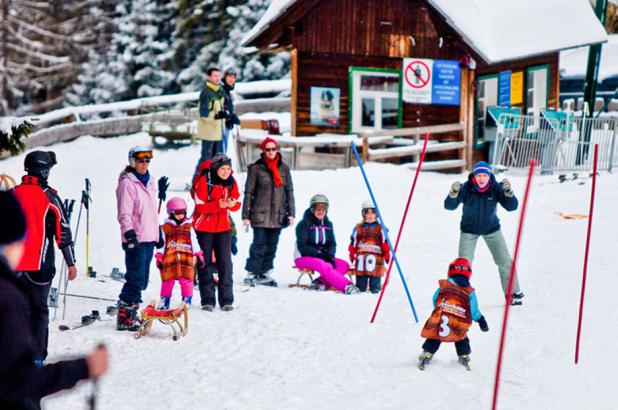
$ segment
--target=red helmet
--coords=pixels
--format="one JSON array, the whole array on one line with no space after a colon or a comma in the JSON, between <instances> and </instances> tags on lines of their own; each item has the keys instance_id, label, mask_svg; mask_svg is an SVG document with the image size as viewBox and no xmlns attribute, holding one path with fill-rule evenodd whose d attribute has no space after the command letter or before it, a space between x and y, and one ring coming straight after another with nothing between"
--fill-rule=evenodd
<instances>
[{"instance_id":1,"label":"red helmet","mask_svg":"<svg viewBox=\"0 0 618 410\"><path fill-rule=\"evenodd\" d=\"M472 273L471 267L469 262L466 258L460 257L451 262L449 266L448 273L449 278L454 275L461 275L465 276L469 281Z\"/></svg>"},{"instance_id":2,"label":"red helmet","mask_svg":"<svg viewBox=\"0 0 618 410\"><path fill-rule=\"evenodd\" d=\"M181 210L186 212L187 210L187 204L185 200L181 198L178 197L174 197L169 200L166 205L166 209L168 214L170 214Z\"/></svg>"}]
</instances>

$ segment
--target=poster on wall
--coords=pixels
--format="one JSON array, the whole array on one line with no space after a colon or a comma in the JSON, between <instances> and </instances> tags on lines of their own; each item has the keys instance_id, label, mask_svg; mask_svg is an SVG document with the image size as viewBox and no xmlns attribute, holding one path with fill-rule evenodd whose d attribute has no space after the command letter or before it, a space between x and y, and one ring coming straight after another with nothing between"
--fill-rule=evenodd
<instances>
[{"instance_id":1,"label":"poster on wall","mask_svg":"<svg viewBox=\"0 0 618 410\"><path fill-rule=\"evenodd\" d=\"M523 72L519 71L520 72L513 72L511 75L511 92L510 101L511 105L517 105L523 103Z\"/></svg>"},{"instance_id":2,"label":"poster on wall","mask_svg":"<svg viewBox=\"0 0 618 410\"><path fill-rule=\"evenodd\" d=\"M498 86L498 105L500 106L509 107L511 103L511 71L504 71L499 73Z\"/></svg>"},{"instance_id":3,"label":"poster on wall","mask_svg":"<svg viewBox=\"0 0 618 410\"><path fill-rule=\"evenodd\" d=\"M402 72L403 81L402 94L402 100L407 103L445 105L451 105L456 106L460 105L461 72L461 68L458 61L450 60L439 60L412 58L404 58Z\"/></svg>"},{"instance_id":4,"label":"poster on wall","mask_svg":"<svg viewBox=\"0 0 618 410\"><path fill-rule=\"evenodd\" d=\"M322 87L311 87L310 100L310 124L314 125L338 127L340 123L340 88Z\"/></svg>"}]
</instances>

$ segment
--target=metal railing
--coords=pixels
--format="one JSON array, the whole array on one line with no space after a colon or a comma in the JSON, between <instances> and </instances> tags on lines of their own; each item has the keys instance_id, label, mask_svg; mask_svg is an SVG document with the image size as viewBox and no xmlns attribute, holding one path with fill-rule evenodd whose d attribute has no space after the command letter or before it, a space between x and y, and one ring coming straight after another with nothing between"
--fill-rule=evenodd
<instances>
[{"instance_id":1,"label":"metal railing","mask_svg":"<svg viewBox=\"0 0 618 410\"><path fill-rule=\"evenodd\" d=\"M562 115L550 115L541 116L502 114L499 121L492 161L495 169L502 170L509 168L527 168L530 160L535 160L542 174L548 174L561 171L589 171L592 166L593 144L599 144L599 169L610 170L618 165L618 149L617 138L618 118L607 117L601 118L577 118L571 113L559 113Z\"/></svg>"}]
</instances>

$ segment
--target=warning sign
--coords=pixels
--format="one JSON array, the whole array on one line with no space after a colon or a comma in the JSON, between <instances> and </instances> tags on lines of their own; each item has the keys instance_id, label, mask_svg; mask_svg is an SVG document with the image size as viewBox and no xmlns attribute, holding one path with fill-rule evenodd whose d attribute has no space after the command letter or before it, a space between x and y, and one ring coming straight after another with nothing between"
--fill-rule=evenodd
<instances>
[{"instance_id":1,"label":"warning sign","mask_svg":"<svg viewBox=\"0 0 618 410\"><path fill-rule=\"evenodd\" d=\"M431 104L432 100L432 72L433 60L428 59L406 58L403 61L403 77L402 98L404 102L422 104Z\"/></svg>"}]
</instances>

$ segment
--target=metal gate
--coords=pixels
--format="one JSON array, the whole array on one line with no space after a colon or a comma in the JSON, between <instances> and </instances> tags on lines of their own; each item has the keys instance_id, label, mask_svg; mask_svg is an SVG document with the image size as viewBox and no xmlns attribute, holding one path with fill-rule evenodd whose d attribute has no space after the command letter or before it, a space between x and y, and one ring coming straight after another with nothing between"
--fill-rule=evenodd
<instances>
[{"instance_id":1,"label":"metal gate","mask_svg":"<svg viewBox=\"0 0 618 410\"><path fill-rule=\"evenodd\" d=\"M500 115L492 161L495 170L503 170L509 168L526 168L531 160L535 160L542 173L548 174L560 171L589 171L592 166L594 144L599 144L599 160L598 169L610 170L618 164L618 147L616 141L618 118L575 118L572 113L561 113L557 115L553 112L546 112L539 116L506 114Z\"/></svg>"}]
</instances>

